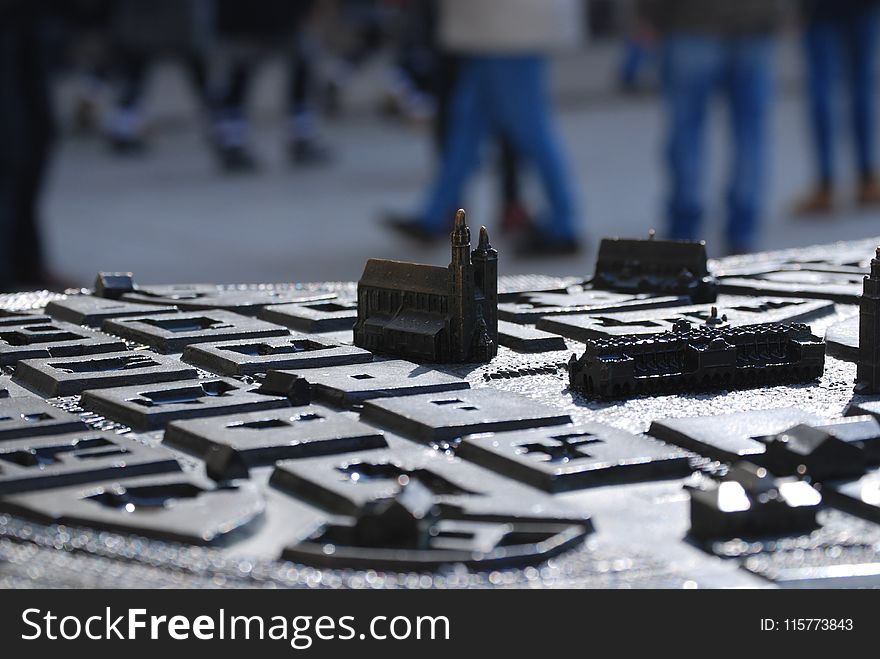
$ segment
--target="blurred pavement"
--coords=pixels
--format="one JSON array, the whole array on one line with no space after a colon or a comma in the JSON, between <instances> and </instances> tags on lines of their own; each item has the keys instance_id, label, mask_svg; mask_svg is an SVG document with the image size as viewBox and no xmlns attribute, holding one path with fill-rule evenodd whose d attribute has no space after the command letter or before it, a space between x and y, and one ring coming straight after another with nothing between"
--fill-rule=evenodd
<instances>
[{"instance_id":1,"label":"blurred pavement","mask_svg":"<svg viewBox=\"0 0 880 659\"><path fill-rule=\"evenodd\" d=\"M449 248L419 249L387 234L376 222L384 209L412 210L430 177L432 162L427 129L402 126L377 117L371 90L380 74L369 70L351 92L351 107L339 120L325 124L326 137L337 153L338 161L325 169L294 169L286 163L278 89L279 67L268 66L256 89L256 151L262 166L256 174L232 176L220 173L208 148L182 75L166 65L155 76L148 113L156 120L149 151L139 158L115 159L99 139L68 136L60 142L44 202L44 228L51 262L61 276L87 286L98 270L132 270L141 283L357 280L368 256L446 264ZM661 107L653 96L620 97L611 84L616 48L594 47L559 64L557 71L563 134L583 202L583 226L594 244L605 235L642 236L660 223L664 184ZM812 172L794 47L789 43L782 50L784 86L775 109L771 190L763 248L794 247L841 239L856 239L880 233L880 211L864 212L848 206L829 221L793 222L787 212L793 198L804 190ZM725 169L724 112L717 112L711 127L710 214L706 235L711 254L718 255ZM537 272L586 275L592 271L594 250L574 259L547 261L515 261L497 232L491 236L500 250L502 273ZM496 225L497 182L491 167L485 167L466 200L471 225ZM842 173L850 174L850 145L844 140L847 150L841 154Z\"/></svg>"}]
</instances>

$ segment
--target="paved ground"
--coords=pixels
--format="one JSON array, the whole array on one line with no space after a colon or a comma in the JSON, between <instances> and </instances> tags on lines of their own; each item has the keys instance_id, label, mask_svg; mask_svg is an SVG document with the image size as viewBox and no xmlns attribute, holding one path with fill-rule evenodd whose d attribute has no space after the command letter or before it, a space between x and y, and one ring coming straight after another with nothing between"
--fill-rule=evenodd
<instances>
[{"instance_id":1,"label":"paved ground","mask_svg":"<svg viewBox=\"0 0 880 659\"><path fill-rule=\"evenodd\" d=\"M432 163L425 131L389 123L366 111L353 112L326 127L327 137L339 154L338 162L325 170L291 170L283 158L275 99L278 76L269 69L257 90L259 174L237 177L219 174L206 147L182 80L174 71L162 70L153 87L153 114L159 118L149 154L127 161L114 158L94 139L68 137L61 143L45 201L45 227L51 257L59 274L79 284L89 284L97 270L133 270L140 282L206 281L233 282L357 279L368 256L446 263L447 249L419 250L383 232L376 222L381 210L413 208L430 175ZM662 116L657 102L649 97L621 99L605 89L613 53L595 49L560 65L561 126L583 204L583 227L594 239L606 235L642 236L658 221L664 182L661 158ZM762 247L773 248L864 237L878 233L878 215L846 207L830 221L807 224L791 222L786 209L808 180L810 168L800 97L796 90L796 62L790 47L783 51L783 75L794 80L781 95L774 114L773 163L769 211ZM713 221L706 234L712 253L718 253L717 229L725 170L724 113L719 109L712 127L710 175ZM544 271L563 274L591 272L593 253L572 259L541 262L513 260L499 238L503 272ZM493 176L484 173L471 188L467 201L473 223L495 224ZM369 75L354 90L355 107L365 108L369 98Z\"/></svg>"}]
</instances>

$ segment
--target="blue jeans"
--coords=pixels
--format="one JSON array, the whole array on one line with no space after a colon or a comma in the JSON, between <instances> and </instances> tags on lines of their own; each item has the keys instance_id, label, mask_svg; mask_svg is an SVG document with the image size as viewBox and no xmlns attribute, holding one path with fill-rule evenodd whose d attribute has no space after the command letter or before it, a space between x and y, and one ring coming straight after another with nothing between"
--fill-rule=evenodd
<instances>
[{"instance_id":1,"label":"blue jeans","mask_svg":"<svg viewBox=\"0 0 880 659\"><path fill-rule=\"evenodd\" d=\"M555 129L548 87L547 61L541 56L475 56L463 58L450 113L449 125L440 169L423 204L421 217L437 233L447 228L457 205L461 202L464 186L479 164L481 148L488 139L504 135L523 159L535 167L540 177L550 208L550 214L543 225L557 239L575 238L575 204L573 190Z\"/></svg>"},{"instance_id":2,"label":"blue jeans","mask_svg":"<svg viewBox=\"0 0 880 659\"><path fill-rule=\"evenodd\" d=\"M874 147L875 137L875 105L874 90L875 59L880 11L875 7L856 7L843 4L839 9L809 23L804 38L807 65L809 105L812 137L816 154L817 174L820 181L829 184L834 180L834 83L843 68L849 83L851 123L854 136L858 171L864 177L872 175L876 167Z\"/></svg>"},{"instance_id":3,"label":"blue jeans","mask_svg":"<svg viewBox=\"0 0 880 659\"><path fill-rule=\"evenodd\" d=\"M756 240L767 172L766 159L767 121L772 92L772 63L773 41L771 37L756 37L728 39L704 35L669 35L664 45L663 62L663 81L668 120L667 157L671 187L667 209L668 232L671 238L692 240L700 238L704 207L703 195L706 164L704 149L707 115L710 101L716 91L721 89L728 103L733 154L727 197L726 239L729 250L751 251Z\"/></svg>"},{"instance_id":4,"label":"blue jeans","mask_svg":"<svg viewBox=\"0 0 880 659\"><path fill-rule=\"evenodd\" d=\"M654 48L646 45L633 38L627 38L624 43L619 73L619 82L625 89L635 89L643 82L645 77L651 74L656 66L657 54Z\"/></svg>"}]
</instances>

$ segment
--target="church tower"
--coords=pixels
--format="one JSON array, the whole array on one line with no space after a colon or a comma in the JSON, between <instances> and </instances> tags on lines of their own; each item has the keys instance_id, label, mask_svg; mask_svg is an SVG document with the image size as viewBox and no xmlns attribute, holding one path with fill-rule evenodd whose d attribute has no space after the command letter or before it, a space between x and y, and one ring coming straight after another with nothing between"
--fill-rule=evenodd
<instances>
[{"instance_id":1,"label":"church tower","mask_svg":"<svg viewBox=\"0 0 880 659\"><path fill-rule=\"evenodd\" d=\"M478 246L472 253L472 260L474 271L475 286L483 295L482 311L490 338L498 345L498 321L497 317L498 289L497 281L498 277L498 252L490 245L487 228L483 225L480 230Z\"/></svg>"},{"instance_id":2,"label":"church tower","mask_svg":"<svg viewBox=\"0 0 880 659\"><path fill-rule=\"evenodd\" d=\"M878 247L875 256L871 261L870 274L864 277L863 284L863 293L860 299L859 332L859 351L856 382L856 392L862 394L873 394L880 393L880 247Z\"/></svg>"},{"instance_id":3,"label":"church tower","mask_svg":"<svg viewBox=\"0 0 880 659\"><path fill-rule=\"evenodd\" d=\"M451 234L451 261L449 266L450 280L450 297L449 301L452 320L450 331L451 352L455 357L454 361L466 361L476 321L475 294L473 266L471 262L470 234L464 210L460 209L456 213L453 230Z\"/></svg>"}]
</instances>

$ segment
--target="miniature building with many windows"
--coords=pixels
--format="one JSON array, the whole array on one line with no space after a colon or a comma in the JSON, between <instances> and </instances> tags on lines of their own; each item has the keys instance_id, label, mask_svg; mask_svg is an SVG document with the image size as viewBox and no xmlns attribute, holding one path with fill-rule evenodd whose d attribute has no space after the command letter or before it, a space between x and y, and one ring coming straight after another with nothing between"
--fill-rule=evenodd
<instances>
[{"instance_id":1,"label":"miniature building with many windows","mask_svg":"<svg viewBox=\"0 0 880 659\"><path fill-rule=\"evenodd\" d=\"M731 327L693 326L686 321L679 321L673 330L649 336L635 335L586 341L584 354L580 357L572 355L568 366L571 387L589 398L626 398L635 395L707 390L732 389L811 381L823 375L825 344L804 324L781 324L771 323Z\"/></svg>"},{"instance_id":2,"label":"miniature building with many windows","mask_svg":"<svg viewBox=\"0 0 880 659\"><path fill-rule=\"evenodd\" d=\"M451 236L451 262L448 267L401 262L392 260L369 259L358 285L358 315L354 330L354 345L376 352L394 355L420 362L487 362L497 354L498 339L497 318L497 287L498 253L490 244L486 227L481 227L478 246L471 252L470 235L463 210L458 210Z\"/></svg>"}]
</instances>

